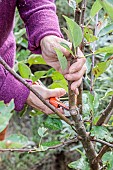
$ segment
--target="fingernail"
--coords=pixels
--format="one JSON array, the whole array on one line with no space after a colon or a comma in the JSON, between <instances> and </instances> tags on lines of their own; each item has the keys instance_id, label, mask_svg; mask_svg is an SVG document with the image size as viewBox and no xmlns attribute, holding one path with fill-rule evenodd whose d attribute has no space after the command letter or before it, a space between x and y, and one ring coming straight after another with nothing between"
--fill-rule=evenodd
<instances>
[{"instance_id":1,"label":"fingernail","mask_svg":"<svg viewBox=\"0 0 113 170\"><path fill-rule=\"evenodd\" d=\"M74 70L73 69L69 71L70 74L74 73Z\"/></svg>"}]
</instances>

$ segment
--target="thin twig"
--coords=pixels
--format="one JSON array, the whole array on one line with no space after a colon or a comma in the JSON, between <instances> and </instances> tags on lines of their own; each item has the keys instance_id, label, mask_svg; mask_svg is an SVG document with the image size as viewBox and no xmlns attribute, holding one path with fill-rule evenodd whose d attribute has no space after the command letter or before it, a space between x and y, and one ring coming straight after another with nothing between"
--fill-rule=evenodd
<instances>
[{"instance_id":1,"label":"thin twig","mask_svg":"<svg viewBox=\"0 0 113 170\"><path fill-rule=\"evenodd\" d=\"M41 151L40 148L35 148L35 147L32 149L24 149L26 148L18 149L0 149L0 152L9 152L7 151L12 152L23 152L21 153L26 152L31 153ZM63 142L60 143L60 144L53 146L47 148L47 150L49 150L56 149L56 148L65 146L71 144L79 142L78 141L78 139L76 138L72 139L71 139L67 141ZM43 149L42 150L43 152Z\"/></svg>"},{"instance_id":2,"label":"thin twig","mask_svg":"<svg viewBox=\"0 0 113 170\"><path fill-rule=\"evenodd\" d=\"M91 94L95 95L94 94L94 90L93 88L94 78L93 70L95 63L95 54L94 54L96 47L96 41L94 41L93 44L93 50L92 59L91 72L91 85L90 90ZM98 28L98 12L96 15L96 19L95 30L94 35L97 36Z\"/></svg>"},{"instance_id":3,"label":"thin twig","mask_svg":"<svg viewBox=\"0 0 113 170\"><path fill-rule=\"evenodd\" d=\"M110 143L102 140L100 139L91 139L91 141L93 141L98 142L107 146L113 148L113 144Z\"/></svg>"},{"instance_id":4,"label":"thin twig","mask_svg":"<svg viewBox=\"0 0 113 170\"><path fill-rule=\"evenodd\" d=\"M108 115L104 122L104 124L107 124L108 123L110 119L113 114L113 108L110 113Z\"/></svg>"},{"instance_id":5,"label":"thin twig","mask_svg":"<svg viewBox=\"0 0 113 170\"><path fill-rule=\"evenodd\" d=\"M104 145L99 152L97 157L95 159L95 161L101 162L99 161L103 158L102 157L107 151L109 147L108 145Z\"/></svg>"},{"instance_id":6,"label":"thin twig","mask_svg":"<svg viewBox=\"0 0 113 170\"><path fill-rule=\"evenodd\" d=\"M3 60L1 56L0 57L0 62L4 67L7 71L8 71L18 80L23 84L31 91L41 100L44 104L54 112L63 120L72 127L73 127L73 122L72 122L68 119L61 113L57 110L59 109L57 109L49 103L47 102L46 101L34 88L31 87L33 86L29 85L29 82L28 84L26 80L25 80L20 76L12 69L9 67L7 63Z\"/></svg>"},{"instance_id":7,"label":"thin twig","mask_svg":"<svg viewBox=\"0 0 113 170\"><path fill-rule=\"evenodd\" d=\"M112 98L106 109L104 110L99 119L100 120L98 120L96 125L99 126L101 126L105 121L108 116L108 114L112 111L113 107L113 96Z\"/></svg>"}]
</instances>

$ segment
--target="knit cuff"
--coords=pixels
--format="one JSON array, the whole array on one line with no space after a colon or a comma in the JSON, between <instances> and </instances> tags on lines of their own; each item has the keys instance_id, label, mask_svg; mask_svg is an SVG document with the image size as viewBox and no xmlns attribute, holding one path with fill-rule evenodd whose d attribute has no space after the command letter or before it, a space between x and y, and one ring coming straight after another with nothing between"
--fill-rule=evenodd
<instances>
[{"instance_id":1,"label":"knit cuff","mask_svg":"<svg viewBox=\"0 0 113 170\"><path fill-rule=\"evenodd\" d=\"M28 23L28 27L26 24L26 28L28 35L29 40L28 47L33 53L40 54L41 52L40 44L40 40L46 36L51 35L55 35L59 37L63 37L62 33L61 33L58 21L58 18L53 11L49 11L49 14L48 11L44 10L44 12L42 11L38 12L31 16L27 23ZM33 32L31 35L28 33ZM29 27L32 25L33 25L33 27Z\"/></svg>"}]
</instances>

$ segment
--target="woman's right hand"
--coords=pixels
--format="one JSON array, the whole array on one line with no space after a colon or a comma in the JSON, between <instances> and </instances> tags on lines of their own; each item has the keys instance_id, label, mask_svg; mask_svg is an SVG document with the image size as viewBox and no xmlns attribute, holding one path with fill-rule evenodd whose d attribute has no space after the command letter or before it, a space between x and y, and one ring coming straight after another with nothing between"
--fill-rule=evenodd
<instances>
[{"instance_id":1,"label":"woman's right hand","mask_svg":"<svg viewBox=\"0 0 113 170\"><path fill-rule=\"evenodd\" d=\"M36 85L32 85L32 89L33 88L48 102L49 102L49 98L52 97L61 97L61 96L65 95L66 91L62 88L51 89L47 89L47 88L37 84ZM26 103L32 107L38 110L40 110L45 113L48 114L50 114L54 112L51 110L44 104L43 103L34 93L30 91L30 93L27 99L27 102Z\"/></svg>"}]
</instances>

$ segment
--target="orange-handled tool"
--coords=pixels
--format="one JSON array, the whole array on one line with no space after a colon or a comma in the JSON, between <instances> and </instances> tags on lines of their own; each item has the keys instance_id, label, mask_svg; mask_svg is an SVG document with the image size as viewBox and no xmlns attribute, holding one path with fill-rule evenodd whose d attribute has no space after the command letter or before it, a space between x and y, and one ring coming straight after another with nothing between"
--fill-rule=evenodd
<instances>
[{"instance_id":1,"label":"orange-handled tool","mask_svg":"<svg viewBox=\"0 0 113 170\"><path fill-rule=\"evenodd\" d=\"M50 97L49 99L49 103L55 107L56 108L62 108L64 112L64 114L67 118L68 117L70 116L68 104L67 105L63 103L56 97ZM43 83L39 80L38 81L38 82L33 83L35 84L39 83L37 84L41 85L45 87Z\"/></svg>"}]
</instances>

